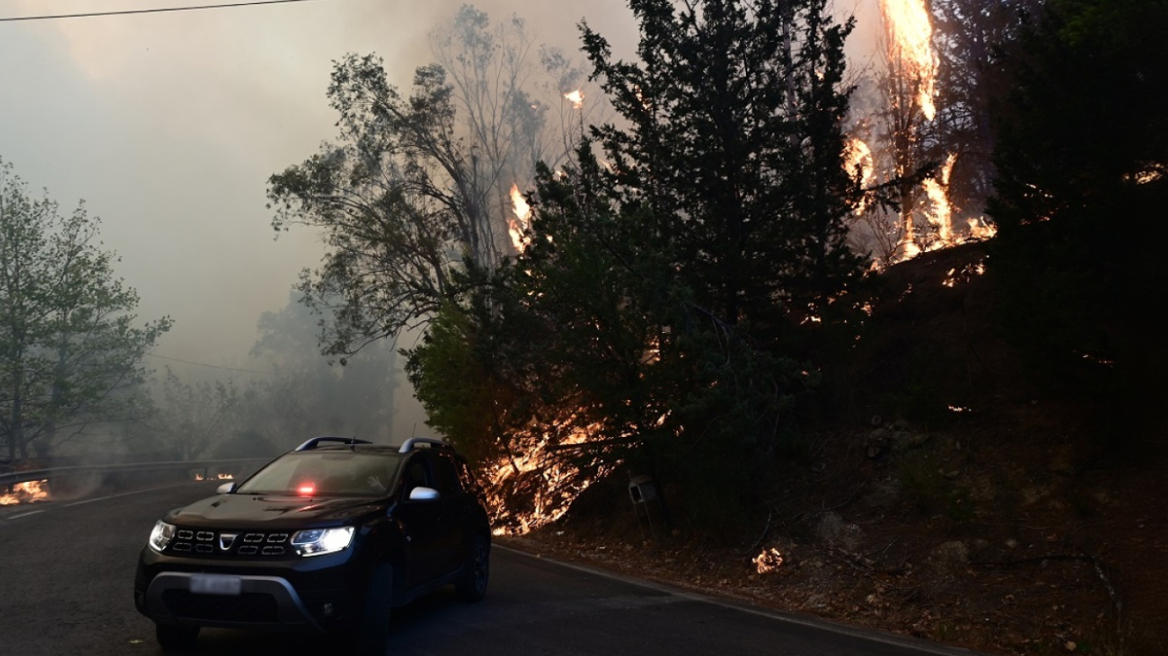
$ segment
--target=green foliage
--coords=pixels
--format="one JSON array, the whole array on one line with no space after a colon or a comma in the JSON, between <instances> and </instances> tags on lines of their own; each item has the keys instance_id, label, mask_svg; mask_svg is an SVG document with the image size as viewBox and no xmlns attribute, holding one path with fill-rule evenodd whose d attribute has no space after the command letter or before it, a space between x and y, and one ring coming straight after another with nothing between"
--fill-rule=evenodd
<instances>
[{"instance_id":1,"label":"green foliage","mask_svg":"<svg viewBox=\"0 0 1168 656\"><path fill-rule=\"evenodd\" d=\"M509 249L507 227L511 215L510 185L529 181L536 161L558 159L546 129L547 105L534 97L536 74L531 39L522 20L515 16L496 25L472 5L464 5L450 22L429 35L437 63L417 67L408 96L391 83L379 56L350 54L334 64L327 98L338 115L339 136L314 156L269 178L268 206L276 211L271 225L279 232L300 224L321 230L329 249L319 269L302 272L299 287L305 303L328 318L321 325L320 343L325 353L345 360L368 344L423 325L457 295L450 279L467 263L490 272ZM571 80L575 68L556 50L544 48L541 54L547 73Z\"/></svg>"},{"instance_id":2,"label":"green foliage","mask_svg":"<svg viewBox=\"0 0 1168 656\"><path fill-rule=\"evenodd\" d=\"M1162 90L1168 86L1168 45L1159 28L1168 20L1168 1L1062 0L1050 3L1044 16L1029 25L1017 50L1007 59L1015 90L999 110L1000 137L994 154L998 172L990 212L1000 228L993 259L1000 280L1004 327L1038 368L1065 389L1083 391L1107 403L1119 418L1133 419L1165 390L1155 366L1166 355L1162 338L1144 313L1165 302L1168 271L1159 264L1162 247L1150 236L1159 232L1168 196L1168 101ZM1113 436L1142 430L1138 425L1114 425Z\"/></svg>"},{"instance_id":3,"label":"green foliage","mask_svg":"<svg viewBox=\"0 0 1168 656\"><path fill-rule=\"evenodd\" d=\"M814 351L808 314L832 323L846 314L827 307L859 278L858 260L845 248L843 221L858 191L842 166L842 120L848 97L842 88L844 27L833 25L815 0L794 4L709 1L676 13L671 2L630 2L641 24L640 65L612 61L605 40L584 26L584 44L597 77L630 127L601 126L577 149L574 167L539 172L527 248L493 272L467 270L456 303L443 308L422 346L411 351L411 378L437 427L505 454L525 434L577 455L578 466L610 467L616 461L685 493L684 515L699 525L716 526L751 507L773 458L800 453L799 429L819 374L801 360Z\"/></svg>"},{"instance_id":4,"label":"green foliage","mask_svg":"<svg viewBox=\"0 0 1168 656\"><path fill-rule=\"evenodd\" d=\"M100 248L98 220L89 216L81 205L69 216L61 216L57 204L47 197L35 200L8 164L0 162L0 426L9 459L27 457L30 445L44 453L57 443L73 436L89 422L135 419L145 412L141 396L134 393L144 375L141 359L172 323L166 318L135 327L137 294L114 275L115 254Z\"/></svg>"},{"instance_id":5,"label":"green foliage","mask_svg":"<svg viewBox=\"0 0 1168 656\"><path fill-rule=\"evenodd\" d=\"M641 203L649 210L641 227L653 246L670 248L678 274L693 292L695 302L732 324L749 319L758 328L777 325L794 313L817 313L859 276L859 259L845 246L845 220L860 192L840 162L845 141L841 130L850 92L843 88L844 61L842 45L852 25L834 25L821 0L749 3L733 0L711 0L680 8L665 0L631 0L630 5L641 26L640 64L613 60L607 40L583 26L584 47L617 112L633 126L628 131L609 124L596 130L627 203Z\"/></svg>"},{"instance_id":6,"label":"green foliage","mask_svg":"<svg viewBox=\"0 0 1168 656\"><path fill-rule=\"evenodd\" d=\"M414 349L407 365L407 372L414 386L415 393L427 411L428 424L445 436L473 461L494 455L490 438L499 434L496 410L501 404L500 394L505 388L500 381L493 380L483 362L479 360L479 329L470 316L453 304L446 304L432 322L420 346Z\"/></svg>"}]
</instances>

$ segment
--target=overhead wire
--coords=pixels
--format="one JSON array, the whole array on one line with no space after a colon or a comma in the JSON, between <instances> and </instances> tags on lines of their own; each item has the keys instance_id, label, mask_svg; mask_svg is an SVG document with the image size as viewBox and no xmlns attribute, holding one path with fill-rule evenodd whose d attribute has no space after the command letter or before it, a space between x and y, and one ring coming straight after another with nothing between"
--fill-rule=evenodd
<instances>
[{"instance_id":1,"label":"overhead wire","mask_svg":"<svg viewBox=\"0 0 1168 656\"><path fill-rule=\"evenodd\" d=\"M162 355L154 353L146 353L145 356L177 362L185 364L217 369L237 372L270 375L277 375L276 371L268 371L254 370L222 366L186 360Z\"/></svg>"},{"instance_id":2,"label":"overhead wire","mask_svg":"<svg viewBox=\"0 0 1168 656\"><path fill-rule=\"evenodd\" d=\"M173 7L92 12L69 14L41 15L6 17L0 17L0 22L37 21L76 18L84 18L158 13L179 12L270 5L320 1L318 0L257 0L248 2Z\"/></svg>"}]
</instances>

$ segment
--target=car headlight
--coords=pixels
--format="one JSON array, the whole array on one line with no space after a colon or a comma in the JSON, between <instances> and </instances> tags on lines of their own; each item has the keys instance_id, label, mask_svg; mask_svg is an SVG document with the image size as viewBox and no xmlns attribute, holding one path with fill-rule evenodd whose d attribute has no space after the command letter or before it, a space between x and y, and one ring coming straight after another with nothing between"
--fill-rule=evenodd
<instances>
[{"instance_id":1,"label":"car headlight","mask_svg":"<svg viewBox=\"0 0 1168 656\"><path fill-rule=\"evenodd\" d=\"M176 527L163 521L158 520L151 532L148 542L149 546L158 552L162 552L175 536L176 531Z\"/></svg>"},{"instance_id":2,"label":"car headlight","mask_svg":"<svg viewBox=\"0 0 1168 656\"><path fill-rule=\"evenodd\" d=\"M312 556L338 552L348 547L352 540L354 527L345 527L303 530L296 532L292 538L292 544L295 551L302 556Z\"/></svg>"}]
</instances>

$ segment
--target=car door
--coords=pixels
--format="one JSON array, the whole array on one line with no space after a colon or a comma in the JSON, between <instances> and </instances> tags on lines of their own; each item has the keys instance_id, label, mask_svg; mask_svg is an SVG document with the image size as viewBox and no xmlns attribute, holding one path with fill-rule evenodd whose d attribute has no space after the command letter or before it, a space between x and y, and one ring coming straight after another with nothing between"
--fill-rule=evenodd
<instances>
[{"instance_id":1,"label":"car door","mask_svg":"<svg viewBox=\"0 0 1168 656\"><path fill-rule=\"evenodd\" d=\"M444 508L441 498L434 500L410 500L410 492L417 487L426 487L438 489L430 456L426 451L415 454L405 463L395 515L402 525L407 543L408 563L406 577L408 587L412 589L425 584L440 575L440 553L442 549Z\"/></svg>"},{"instance_id":2,"label":"car door","mask_svg":"<svg viewBox=\"0 0 1168 656\"><path fill-rule=\"evenodd\" d=\"M458 473L454 459L446 453L438 452L433 455L434 472L439 486L443 508L441 520L441 536L437 543L436 566L440 574L448 574L458 569L463 565L466 546L469 542L466 533L467 520L466 513L468 506L466 502L466 493L459 480Z\"/></svg>"}]
</instances>

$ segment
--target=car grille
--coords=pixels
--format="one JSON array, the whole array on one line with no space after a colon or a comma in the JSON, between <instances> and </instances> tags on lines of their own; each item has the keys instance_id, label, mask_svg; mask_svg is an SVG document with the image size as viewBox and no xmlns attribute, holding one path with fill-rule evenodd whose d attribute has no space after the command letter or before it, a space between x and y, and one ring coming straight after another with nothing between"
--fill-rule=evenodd
<instances>
[{"instance_id":1,"label":"car grille","mask_svg":"<svg viewBox=\"0 0 1168 656\"><path fill-rule=\"evenodd\" d=\"M177 617L208 620L265 623L279 621L277 602L272 595L259 593L244 593L238 596L203 595L190 593L189 591L172 589L164 591L162 595L163 601L172 614Z\"/></svg>"},{"instance_id":2,"label":"car grille","mask_svg":"<svg viewBox=\"0 0 1168 656\"><path fill-rule=\"evenodd\" d=\"M204 530L178 528L168 551L176 555L195 555L209 557L277 558L293 554L290 544L291 532L259 532Z\"/></svg>"}]
</instances>

